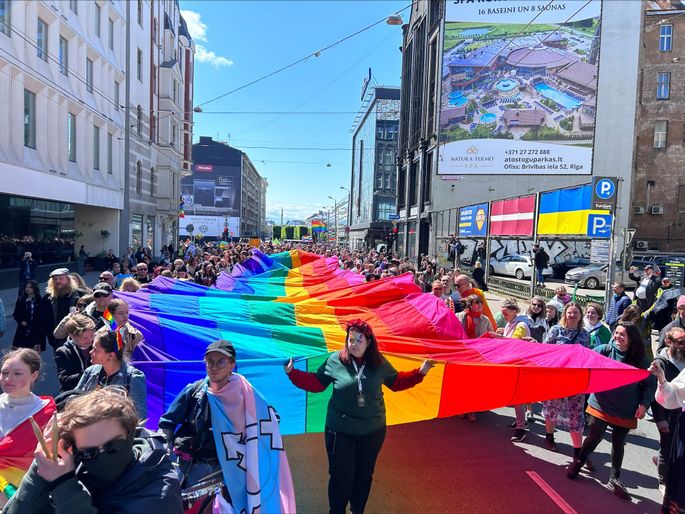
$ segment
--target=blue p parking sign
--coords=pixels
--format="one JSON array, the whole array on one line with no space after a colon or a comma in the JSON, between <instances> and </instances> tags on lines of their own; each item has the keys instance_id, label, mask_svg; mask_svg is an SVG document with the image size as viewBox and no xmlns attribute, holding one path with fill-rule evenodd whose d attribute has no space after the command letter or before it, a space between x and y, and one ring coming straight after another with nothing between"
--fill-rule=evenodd
<instances>
[{"instance_id":1,"label":"blue p parking sign","mask_svg":"<svg viewBox=\"0 0 685 514\"><path fill-rule=\"evenodd\" d=\"M589 214L588 219L587 236L596 239L608 239L611 237L612 215L608 214Z\"/></svg>"},{"instance_id":2,"label":"blue p parking sign","mask_svg":"<svg viewBox=\"0 0 685 514\"><path fill-rule=\"evenodd\" d=\"M593 189L592 210L609 211L613 212L616 208L618 188L618 177L594 177L593 182Z\"/></svg>"},{"instance_id":3,"label":"blue p parking sign","mask_svg":"<svg viewBox=\"0 0 685 514\"><path fill-rule=\"evenodd\" d=\"M605 178L598 180L595 186L595 193L598 198L605 200L610 199L615 193L616 188L612 180Z\"/></svg>"}]
</instances>

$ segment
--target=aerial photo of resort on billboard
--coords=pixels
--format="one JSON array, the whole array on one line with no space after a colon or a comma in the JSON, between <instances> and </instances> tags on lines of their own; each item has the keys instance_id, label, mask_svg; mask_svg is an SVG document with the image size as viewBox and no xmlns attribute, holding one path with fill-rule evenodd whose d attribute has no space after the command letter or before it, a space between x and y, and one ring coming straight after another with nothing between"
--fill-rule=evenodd
<instances>
[{"instance_id":1,"label":"aerial photo of resort on billboard","mask_svg":"<svg viewBox=\"0 0 685 514\"><path fill-rule=\"evenodd\" d=\"M504 173L508 170L523 171L515 159L505 159L502 155L551 155L550 159L529 170L541 173L590 173L594 135L598 75L600 30L599 1L595 1L595 7L587 18L568 22L554 23L502 23L489 21L493 16L482 15L483 21L450 21L449 1L444 31L440 125L440 142L447 156L452 156L451 162L446 162L440 173ZM469 150L469 154L482 153L483 145L450 145L455 142L476 143L472 140L491 140L490 153L494 158L478 162L468 158L455 158L455 152ZM463 7L453 11L458 19L473 19L477 16L459 18L463 13ZM531 4L532 2L511 1L505 3L511 6ZM541 142L546 144L521 146L523 142ZM555 149L562 152L555 158ZM551 12L546 19L554 18Z\"/></svg>"}]
</instances>

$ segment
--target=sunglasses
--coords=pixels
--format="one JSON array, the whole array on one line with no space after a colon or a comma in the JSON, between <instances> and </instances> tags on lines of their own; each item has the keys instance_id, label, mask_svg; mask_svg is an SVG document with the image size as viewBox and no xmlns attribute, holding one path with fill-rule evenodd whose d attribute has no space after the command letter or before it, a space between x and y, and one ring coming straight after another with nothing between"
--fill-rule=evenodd
<instances>
[{"instance_id":1,"label":"sunglasses","mask_svg":"<svg viewBox=\"0 0 685 514\"><path fill-rule=\"evenodd\" d=\"M99 455L104 453L109 454L117 453L125 449L128 443L127 439L118 438L108 442L103 445L95 447L89 447L80 449L73 446L73 455L76 460L81 462L90 461L96 459Z\"/></svg>"}]
</instances>

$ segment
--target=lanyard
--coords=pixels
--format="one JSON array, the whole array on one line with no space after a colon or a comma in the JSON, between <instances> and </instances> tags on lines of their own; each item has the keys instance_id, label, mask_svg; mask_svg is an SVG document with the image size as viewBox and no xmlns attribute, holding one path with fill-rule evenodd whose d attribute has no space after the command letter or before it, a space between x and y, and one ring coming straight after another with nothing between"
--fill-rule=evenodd
<instances>
[{"instance_id":1,"label":"lanyard","mask_svg":"<svg viewBox=\"0 0 685 514\"><path fill-rule=\"evenodd\" d=\"M357 361L352 360L352 363L357 373L356 377L358 388L358 393L361 394L362 392L362 375L366 365L365 363L359 368L356 362Z\"/></svg>"}]
</instances>

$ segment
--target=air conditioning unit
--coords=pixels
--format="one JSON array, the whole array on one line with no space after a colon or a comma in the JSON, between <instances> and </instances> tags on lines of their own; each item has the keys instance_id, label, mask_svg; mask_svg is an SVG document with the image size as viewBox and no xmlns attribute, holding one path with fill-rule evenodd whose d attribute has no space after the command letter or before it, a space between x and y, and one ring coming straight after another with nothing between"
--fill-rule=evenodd
<instances>
[{"instance_id":1,"label":"air conditioning unit","mask_svg":"<svg viewBox=\"0 0 685 514\"><path fill-rule=\"evenodd\" d=\"M648 241L641 240L637 240L635 244L636 249L641 250L647 250L649 245L648 246Z\"/></svg>"},{"instance_id":2,"label":"air conditioning unit","mask_svg":"<svg viewBox=\"0 0 685 514\"><path fill-rule=\"evenodd\" d=\"M664 211L664 208L661 206L652 206L651 209L651 214L654 215L663 215Z\"/></svg>"},{"instance_id":3,"label":"air conditioning unit","mask_svg":"<svg viewBox=\"0 0 685 514\"><path fill-rule=\"evenodd\" d=\"M633 209L634 214L639 215L645 214L646 210L647 209L643 206L634 206L634 211Z\"/></svg>"}]
</instances>

